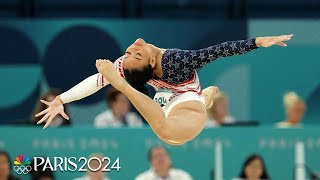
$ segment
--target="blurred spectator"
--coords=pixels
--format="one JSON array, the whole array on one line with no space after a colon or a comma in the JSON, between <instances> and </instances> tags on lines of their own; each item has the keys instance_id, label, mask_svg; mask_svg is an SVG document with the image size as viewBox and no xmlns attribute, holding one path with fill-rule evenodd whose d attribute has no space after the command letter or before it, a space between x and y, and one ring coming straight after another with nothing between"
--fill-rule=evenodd
<instances>
[{"instance_id":1,"label":"blurred spectator","mask_svg":"<svg viewBox=\"0 0 320 180\"><path fill-rule=\"evenodd\" d=\"M44 172L43 170L45 166L44 164L41 164L41 160L39 159L37 159L38 169L38 171L35 171L33 168L30 173L31 175L31 180L55 180L54 175L50 168L45 168ZM36 166L34 164L35 162L33 159L31 162L31 166L34 167ZM46 158L45 156L44 158Z\"/></svg>"},{"instance_id":2,"label":"blurred spectator","mask_svg":"<svg viewBox=\"0 0 320 180\"><path fill-rule=\"evenodd\" d=\"M0 151L0 180L19 180L20 178L13 176L11 173L12 166L11 161L9 155L6 151Z\"/></svg>"},{"instance_id":3,"label":"blurred spectator","mask_svg":"<svg viewBox=\"0 0 320 180\"><path fill-rule=\"evenodd\" d=\"M47 91L40 99L50 102L54 100L56 96L60 95L62 92L61 90L57 89L51 89ZM71 122L72 121L64 119L60 114L56 116L55 116L50 124L51 127L65 126L71 124ZM46 109L47 107L48 106L40 102L40 100L39 100L36 105L34 111L32 115L32 124L36 124L43 116L38 117L34 117L34 115ZM68 110L68 106L66 103L64 106L64 109L67 115L70 115Z\"/></svg>"},{"instance_id":4,"label":"blurred spectator","mask_svg":"<svg viewBox=\"0 0 320 180\"><path fill-rule=\"evenodd\" d=\"M213 98L213 104L211 109L207 110L208 114L208 119L206 123L205 127L209 128L213 127L217 127L223 124L233 123L234 122L234 118L233 117L229 115L228 101L228 97L224 94L222 92L218 92Z\"/></svg>"},{"instance_id":5,"label":"blurred spectator","mask_svg":"<svg viewBox=\"0 0 320 180\"><path fill-rule=\"evenodd\" d=\"M136 177L135 180L192 180L192 177L186 172L182 170L173 168L171 166L171 162L170 158L166 149L160 146L155 146L149 150L148 157L151 167L150 169L144 172Z\"/></svg>"},{"instance_id":6,"label":"blurred spectator","mask_svg":"<svg viewBox=\"0 0 320 180\"><path fill-rule=\"evenodd\" d=\"M319 180L320 178L320 173L312 173L310 176L310 180Z\"/></svg>"},{"instance_id":7,"label":"blurred spectator","mask_svg":"<svg viewBox=\"0 0 320 180\"><path fill-rule=\"evenodd\" d=\"M263 159L260 155L254 154L252 154L247 158L242 167L242 169L238 178L232 180L269 180L270 178L267 172L265 164Z\"/></svg>"},{"instance_id":8,"label":"blurred spectator","mask_svg":"<svg viewBox=\"0 0 320 180\"><path fill-rule=\"evenodd\" d=\"M320 171L319 173L317 172L312 172L310 175L310 180L319 180L320 178Z\"/></svg>"},{"instance_id":9,"label":"blurred spectator","mask_svg":"<svg viewBox=\"0 0 320 180\"><path fill-rule=\"evenodd\" d=\"M110 109L107 110L96 116L95 120L94 121L94 126L99 128L106 127L119 127L123 126L136 127L140 127L144 124L143 123L140 117L136 113L132 112L129 111L130 107L130 102L126 96L122 93L116 89L112 87L106 94L106 100L108 105Z\"/></svg>"},{"instance_id":10,"label":"blurred spectator","mask_svg":"<svg viewBox=\"0 0 320 180\"><path fill-rule=\"evenodd\" d=\"M283 121L276 124L277 127L280 128L294 128L301 127L301 125L300 123L304 115L306 108L306 106L303 100L294 92L290 92L284 95L284 104L286 112L286 119Z\"/></svg>"},{"instance_id":11,"label":"blurred spectator","mask_svg":"<svg viewBox=\"0 0 320 180\"><path fill-rule=\"evenodd\" d=\"M107 162L103 160L104 156L101 154L95 153L97 154L94 154L90 155L89 159L94 157L95 158L99 159L100 161L99 163L97 160L92 160L89 162L89 166L93 169L98 169L100 167L100 169L96 171L90 171L88 167L87 168L87 174L84 176L74 179L75 180L109 180L111 179L107 178L105 172L102 171L105 166ZM100 166L100 162L103 164Z\"/></svg>"},{"instance_id":12,"label":"blurred spectator","mask_svg":"<svg viewBox=\"0 0 320 180\"><path fill-rule=\"evenodd\" d=\"M54 180L54 176L52 172L46 171L42 171L44 172L41 172L38 174L32 177L32 180Z\"/></svg>"}]
</instances>

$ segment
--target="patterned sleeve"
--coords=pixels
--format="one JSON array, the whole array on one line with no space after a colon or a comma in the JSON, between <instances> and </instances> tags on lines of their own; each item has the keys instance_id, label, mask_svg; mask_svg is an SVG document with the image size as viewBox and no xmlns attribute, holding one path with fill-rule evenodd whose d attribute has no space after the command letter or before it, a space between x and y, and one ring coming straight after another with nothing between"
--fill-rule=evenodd
<instances>
[{"instance_id":1,"label":"patterned sleeve","mask_svg":"<svg viewBox=\"0 0 320 180\"><path fill-rule=\"evenodd\" d=\"M253 39L234 41L230 41L226 42L206 48L198 50L182 50L179 52L183 57L182 61L187 61L186 63L188 67L194 69L198 69L215 60L219 58L224 57L238 55L243 54L249 52L258 48L255 42L255 38L251 38Z\"/></svg>"}]
</instances>

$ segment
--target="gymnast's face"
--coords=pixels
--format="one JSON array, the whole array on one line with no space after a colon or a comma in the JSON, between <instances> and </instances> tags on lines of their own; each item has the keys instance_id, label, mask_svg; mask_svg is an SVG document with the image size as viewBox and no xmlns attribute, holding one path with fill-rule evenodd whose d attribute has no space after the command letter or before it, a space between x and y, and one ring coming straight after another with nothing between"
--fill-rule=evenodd
<instances>
[{"instance_id":1,"label":"gymnast's face","mask_svg":"<svg viewBox=\"0 0 320 180\"><path fill-rule=\"evenodd\" d=\"M127 80L130 84L140 84L140 85L145 83L153 77L153 69L155 66L155 57L152 52L151 47L151 45L147 44L143 39L139 38L133 44L128 47L124 56L123 67L125 76Z\"/></svg>"},{"instance_id":2,"label":"gymnast's face","mask_svg":"<svg viewBox=\"0 0 320 180\"><path fill-rule=\"evenodd\" d=\"M133 43L133 44L128 47L125 53L124 60L125 58L123 65L124 69L130 69L128 70L135 69L141 69L147 65L150 64L152 67L153 68L155 64L154 57L152 56L152 52L150 47L143 39L139 38Z\"/></svg>"}]
</instances>

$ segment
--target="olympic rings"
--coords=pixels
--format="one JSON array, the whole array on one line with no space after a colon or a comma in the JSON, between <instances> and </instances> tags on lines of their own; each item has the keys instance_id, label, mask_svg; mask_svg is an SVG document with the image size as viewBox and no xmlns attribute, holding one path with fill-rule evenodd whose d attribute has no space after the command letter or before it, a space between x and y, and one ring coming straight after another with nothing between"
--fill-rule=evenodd
<instances>
[{"instance_id":1,"label":"olympic rings","mask_svg":"<svg viewBox=\"0 0 320 180\"><path fill-rule=\"evenodd\" d=\"M28 174L32 169L33 168L29 165L27 166L21 165L17 166L19 165L15 165L13 169L14 169L14 171L18 174Z\"/></svg>"}]
</instances>

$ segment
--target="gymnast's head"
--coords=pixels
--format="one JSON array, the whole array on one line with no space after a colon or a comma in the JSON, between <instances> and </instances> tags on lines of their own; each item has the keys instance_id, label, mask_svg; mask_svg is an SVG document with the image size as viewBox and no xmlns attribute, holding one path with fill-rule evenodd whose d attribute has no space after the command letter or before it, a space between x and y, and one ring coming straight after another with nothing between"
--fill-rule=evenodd
<instances>
[{"instance_id":1,"label":"gymnast's head","mask_svg":"<svg viewBox=\"0 0 320 180\"><path fill-rule=\"evenodd\" d=\"M126 79L132 86L141 91L142 91L146 90L143 87L146 82L153 78L153 74L154 68L156 64L156 59L154 54L152 51L152 45L146 43L143 39L139 38L133 44L128 47L125 53L124 58L123 64L124 74L126 78Z\"/></svg>"}]
</instances>

